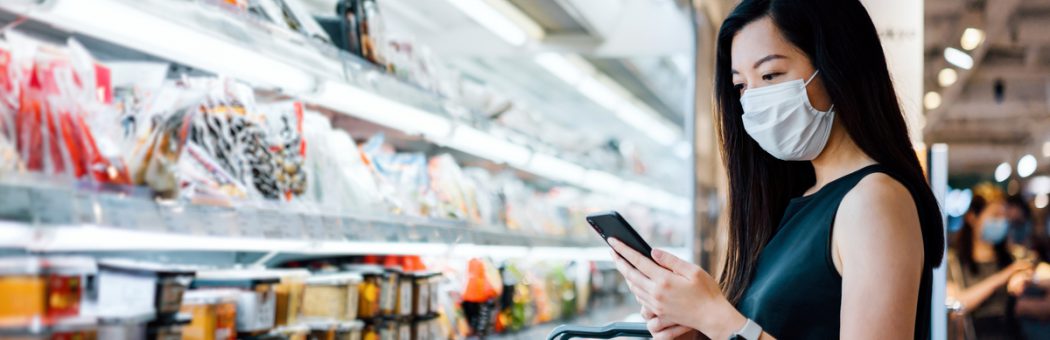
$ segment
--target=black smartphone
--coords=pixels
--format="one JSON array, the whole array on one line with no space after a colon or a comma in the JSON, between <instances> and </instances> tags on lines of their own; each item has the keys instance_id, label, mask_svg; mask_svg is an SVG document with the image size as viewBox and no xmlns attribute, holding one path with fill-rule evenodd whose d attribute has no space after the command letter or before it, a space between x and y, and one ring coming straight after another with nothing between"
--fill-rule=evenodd
<instances>
[{"instance_id":1,"label":"black smartphone","mask_svg":"<svg viewBox=\"0 0 1050 340\"><path fill-rule=\"evenodd\" d=\"M586 220L599 235L608 242L609 237L617 239L652 260L652 249L648 244L626 220L616 211L607 211L586 216Z\"/></svg>"}]
</instances>

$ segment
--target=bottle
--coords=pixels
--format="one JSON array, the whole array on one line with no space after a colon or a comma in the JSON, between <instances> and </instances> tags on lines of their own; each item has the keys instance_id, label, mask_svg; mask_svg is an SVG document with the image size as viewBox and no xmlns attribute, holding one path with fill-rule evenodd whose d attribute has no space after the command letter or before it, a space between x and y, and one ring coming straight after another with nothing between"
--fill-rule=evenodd
<instances>
[{"instance_id":1,"label":"bottle","mask_svg":"<svg viewBox=\"0 0 1050 340\"><path fill-rule=\"evenodd\" d=\"M383 50L385 42L384 29L380 12L376 0L361 0L359 17L360 23L359 29L362 57L379 66L385 67L385 61L383 57Z\"/></svg>"},{"instance_id":2,"label":"bottle","mask_svg":"<svg viewBox=\"0 0 1050 340\"><path fill-rule=\"evenodd\" d=\"M342 0L337 5L336 11L342 22L343 36L346 41L343 41L345 50L352 54L362 56L359 28L361 19L360 0Z\"/></svg>"}]
</instances>

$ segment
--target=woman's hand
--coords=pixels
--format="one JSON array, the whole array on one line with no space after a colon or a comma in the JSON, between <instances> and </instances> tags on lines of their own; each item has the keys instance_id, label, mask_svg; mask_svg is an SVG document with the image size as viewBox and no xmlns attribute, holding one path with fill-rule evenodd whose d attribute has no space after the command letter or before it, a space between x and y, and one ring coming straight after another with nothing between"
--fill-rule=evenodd
<instances>
[{"instance_id":1,"label":"woman's hand","mask_svg":"<svg viewBox=\"0 0 1050 340\"><path fill-rule=\"evenodd\" d=\"M623 274L636 298L654 317L649 319L647 325L652 332L655 328L658 332L669 329L682 330L673 326L695 329L713 339L728 338L731 333L742 327L746 320L725 298L715 280L700 267L680 259L664 251L654 250L652 256L656 263L616 239L610 238L609 242L615 251L612 255L619 271Z\"/></svg>"},{"instance_id":2,"label":"woman's hand","mask_svg":"<svg viewBox=\"0 0 1050 340\"><path fill-rule=\"evenodd\" d=\"M647 327L653 338L658 340L671 339L687 340L696 339L698 334L696 330L684 326L667 323L643 306L641 309L640 314L646 322Z\"/></svg>"},{"instance_id":3,"label":"woman's hand","mask_svg":"<svg viewBox=\"0 0 1050 340\"><path fill-rule=\"evenodd\" d=\"M1019 271L1014 273L1010 277L1007 283L1007 291L1012 295L1016 297L1021 295L1024 291L1024 290L1031 281L1032 277L1032 273L1029 271Z\"/></svg>"}]
</instances>

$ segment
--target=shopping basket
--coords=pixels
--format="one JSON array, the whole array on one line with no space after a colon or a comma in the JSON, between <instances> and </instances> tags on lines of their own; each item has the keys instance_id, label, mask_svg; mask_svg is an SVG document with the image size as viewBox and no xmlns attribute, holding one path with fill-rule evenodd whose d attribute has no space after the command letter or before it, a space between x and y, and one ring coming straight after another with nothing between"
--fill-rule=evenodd
<instances>
[{"instance_id":1,"label":"shopping basket","mask_svg":"<svg viewBox=\"0 0 1050 340\"><path fill-rule=\"evenodd\" d=\"M574 325L561 325L554 329L547 337L548 340L561 340L577 338L610 339L617 337L630 337L651 338L651 334L647 329L645 323L633 322L615 322L599 327L594 327Z\"/></svg>"}]
</instances>

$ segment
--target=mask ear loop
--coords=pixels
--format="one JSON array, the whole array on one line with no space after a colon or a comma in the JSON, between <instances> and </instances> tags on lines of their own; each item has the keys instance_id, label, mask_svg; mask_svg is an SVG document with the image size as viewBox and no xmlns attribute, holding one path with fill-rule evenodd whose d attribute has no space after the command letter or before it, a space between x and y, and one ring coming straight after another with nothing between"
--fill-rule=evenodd
<instances>
[{"instance_id":1,"label":"mask ear loop","mask_svg":"<svg viewBox=\"0 0 1050 340\"><path fill-rule=\"evenodd\" d=\"M807 87L810 82L819 74L819 70L816 70L812 76L804 83L804 87ZM832 112L832 111L834 108L834 104L830 105L832 106L825 112Z\"/></svg>"}]
</instances>

